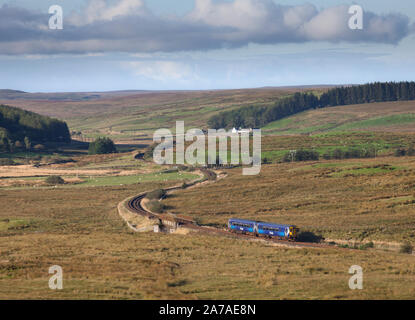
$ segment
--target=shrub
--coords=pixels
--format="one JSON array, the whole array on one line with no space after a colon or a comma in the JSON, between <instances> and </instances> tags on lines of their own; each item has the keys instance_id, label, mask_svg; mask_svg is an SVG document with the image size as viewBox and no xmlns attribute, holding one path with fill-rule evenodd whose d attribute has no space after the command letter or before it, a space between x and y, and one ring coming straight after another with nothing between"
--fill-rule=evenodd
<instances>
[{"instance_id":1,"label":"shrub","mask_svg":"<svg viewBox=\"0 0 415 320\"><path fill-rule=\"evenodd\" d=\"M149 160L153 159L153 154L155 147L156 149L157 144L153 144L149 146L148 146L144 153L143 158L145 160Z\"/></svg>"},{"instance_id":2,"label":"shrub","mask_svg":"<svg viewBox=\"0 0 415 320\"><path fill-rule=\"evenodd\" d=\"M412 254L413 248L413 246L408 242L404 243L403 243L400 248L400 253Z\"/></svg>"},{"instance_id":3,"label":"shrub","mask_svg":"<svg viewBox=\"0 0 415 320\"><path fill-rule=\"evenodd\" d=\"M371 240L371 242L369 242L365 244L360 245L359 249L362 250L364 250L370 248L374 248L374 244Z\"/></svg>"},{"instance_id":4,"label":"shrub","mask_svg":"<svg viewBox=\"0 0 415 320\"><path fill-rule=\"evenodd\" d=\"M395 155L397 157L405 156L406 154L406 150L402 148L398 148L397 150L396 148Z\"/></svg>"},{"instance_id":5,"label":"shrub","mask_svg":"<svg viewBox=\"0 0 415 320\"><path fill-rule=\"evenodd\" d=\"M272 163L271 160L266 157L265 156L262 160L262 164L268 164Z\"/></svg>"},{"instance_id":6,"label":"shrub","mask_svg":"<svg viewBox=\"0 0 415 320\"><path fill-rule=\"evenodd\" d=\"M163 205L160 201L154 200L152 200L147 203L147 205L148 209L153 212L156 213L161 213L163 212L165 208L164 203Z\"/></svg>"},{"instance_id":7,"label":"shrub","mask_svg":"<svg viewBox=\"0 0 415 320\"><path fill-rule=\"evenodd\" d=\"M90 155L99 154L103 154L116 153L117 151L114 143L111 139L107 138L99 138L94 141L95 142L90 143L88 152Z\"/></svg>"},{"instance_id":8,"label":"shrub","mask_svg":"<svg viewBox=\"0 0 415 320\"><path fill-rule=\"evenodd\" d=\"M323 158L326 160L330 160L331 158L331 154L328 152L327 152L323 154Z\"/></svg>"},{"instance_id":9,"label":"shrub","mask_svg":"<svg viewBox=\"0 0 415 320\"><path fill-rule=\"evenodd\" d=\"M344 158L344 154L343 150L339 149L335 149L333 152L332 157L335 159L342 159Z\"/></svg>"},{"instance_id":10,"label":"shrub","mask_svg":"<svg viewBox=\"0 0 415 320\"><path fill-rule=\"evenodd\" d=\"M315 151L311 150L298 150L294 153L289 152L284 155L283 160L285 162L289 162L293 160L296 161L304 161L315 160L319 160L319 153Z\"/></svg>"},{"instance_id":11,"label":"shrub","mask_svg":"<svg viewBox=\"0 0 415 320\"><path fill-rule=\"evenodd\" d=\"M50 176L44 181L48 184L53 185L63 184L65 183L64 179L63 179L59 176Z\"/></svg>"},{"instance_id":12,"label":"shrub","mask_svg":"<svg viewBox=\"0 0 415 320\"><path fill-rule=\"evenodd\" d=\"M146 198L150 200L158 200L162 198L166 193L164 189L157 189L155 190L150 192L146 194Z\"/></svg>"}]
</instances>

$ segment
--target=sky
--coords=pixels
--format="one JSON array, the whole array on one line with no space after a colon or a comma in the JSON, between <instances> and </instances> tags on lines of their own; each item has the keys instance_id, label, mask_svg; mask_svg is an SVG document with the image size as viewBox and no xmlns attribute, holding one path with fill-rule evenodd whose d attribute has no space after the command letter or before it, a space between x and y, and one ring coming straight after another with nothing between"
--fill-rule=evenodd
<instances>
[{"instance_id":1,"label":"sky","mask_svg":"<svg viewBox=\"0 0 415 320\"><path fill-rule=\"evenodd\" d=\"M0 88L39 92L99 91L122 90L179 90L220 89L329 84L353 84L377 81L393 81L414 80L415 68L415 3L411 0L364 0L357 2L325 0L144 0L0 0ZM49 8L54 4L63 8L63 30L49 28ZM349 19L353 16L348 11L353 4L363 7L363 30L349 29Z\"/></svg>"}]
</instances>

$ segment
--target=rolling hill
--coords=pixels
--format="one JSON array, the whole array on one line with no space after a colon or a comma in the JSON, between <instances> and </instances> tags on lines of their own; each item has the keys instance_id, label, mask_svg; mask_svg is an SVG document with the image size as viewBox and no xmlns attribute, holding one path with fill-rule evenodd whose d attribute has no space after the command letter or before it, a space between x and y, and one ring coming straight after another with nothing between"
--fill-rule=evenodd
<instances>
[{"instance_id":1,"label":"rolling hill","mask_svg":"<svg viewBox=\"0 0 415 320\"><path fill-rule=\"evenodd\" d=\"M262 128L264 134L281 135L312 134L325 132L340 131L372 131L395 132L415 132L415 101L399 101L395 102L387 102L331 107L324 108L306 111L268 124Z\"/></svg>"},{"instance_id":2,"label":"rolling hill","mask_svg":"<svg viewBox=\"0 0 415 320\"><path fill-rule=\"evenodd\" d=\"M207 119L223 110L230 110L244 106L252 105L265 106L270 105L282 97L304 90L308 91L314 89L309 87L298 87L270 88L229 90L192 91L130 92L116 95L109 93L105 93L98 97L88 100L80 100L75 98L83 94L70 93L71 100L59 99L65 94L43 94L44 99L27 98L20 98L4 100L0 93L0 103L8 104L41 114L66 120L72 131L82 131L83 135L94 137L100 135L105 135L117 139L129 139L139 136L151 136L156 129L165 128L174 128L177 120L185 121L186 127L206 127ZM319 87L314 90L323 91L325 87ZM88 96L94 95L91 92Z\"/></svg>"}]
</instances>

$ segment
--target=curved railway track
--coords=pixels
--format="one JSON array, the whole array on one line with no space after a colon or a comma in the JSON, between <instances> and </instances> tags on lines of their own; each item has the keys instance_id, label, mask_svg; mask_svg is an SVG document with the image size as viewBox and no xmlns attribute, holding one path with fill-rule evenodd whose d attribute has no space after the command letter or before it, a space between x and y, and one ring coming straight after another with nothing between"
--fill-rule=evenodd
<instances>
[{"instance_id":1,"label":"curved railway track","mask_svg":"<svg viewBox=\"0 0 415 320\"><path fill-rule=\"evenodd\" d=\"M289 241L269 238L257 237L254 235L244 234L231 232L226 229L217 228L198 225L194 222L188 221L178 218L175 220L183 226L181 227L193 230L203 233L212 235L233 237L241 239L252 240L256 239L268 242L273 243L294 247L326 248L331 247L330 245L318 243L296 242ZM132 212L140 215L149 219L159 219L161 222L162 218L159 215L145 210L141 204L141 201L145 198L146 194L144 193L129 200L127 204L128 209ZM175 188L166 189L170 191L179 188Z\"/></svg>"}]
</instances>

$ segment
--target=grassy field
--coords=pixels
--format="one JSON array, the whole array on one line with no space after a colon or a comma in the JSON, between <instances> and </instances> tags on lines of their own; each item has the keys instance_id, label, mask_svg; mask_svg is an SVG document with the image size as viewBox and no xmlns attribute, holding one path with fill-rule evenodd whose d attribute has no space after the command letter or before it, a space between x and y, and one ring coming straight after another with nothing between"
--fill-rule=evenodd
<instances>
[{"instance_id":1,"label":"grassy field","mask_svg":"<svg viewBox=\"0 0 415 320\"><path fill-rule=\"evenodd\" d=\"M383 157L375 159L342 160L264 165L259 176L242 176L239 169L228 170L229 177L203 189L186 190L176 196L166 200L166 204L175 212L193 216L203 223L220 226L224 226L229 218L235 217L298 225L301 229L319 234L327 238L335 239L398 242L408 241L415 244L415 157L398 158L390 157Z\"/></svg>"},{"instance_id":2,"label":"grassy field","mask_svg":"<svg viewBox=\"0 0 415 320\"><path fill-rule=\"evenodd\" d=\"M399 101L395 102L376 103L335 107L331 107L308 111L270 123L263 128L263 132L267 134L285 135L300 134L314 134L333 131L366 131L393 132L398 133L415 131L415 101Z\"/></svg>"},{"instance_id":3,"label":"grassy field","mask_svg":"<svg viewBox=\"0 0 415 320\"><path fill-rule=\"evenodd\" d=\"M116 206L119 201L141 191L162 186L162 184L148 183L133 186L88 188L81 192L76 189L43 190L41 195L35 190L24 191L25 201L21 201L23 195L21 191L7 190L1 193L0 200L3 209L0 213L0 299L199 299L322 299L375 299L413 299L413 283L415 276L413 256L387 252L368 250L364 251L337 248L327 249L291 249L269 246L262 243L197 235L186 236L180 235L144 234L131 233L118 216ZM59 265L63 268L64 288L61 292L48 289L48 268L53 265ZM354 263L362 266L364 273L364 290L349 290L348 285L349 277L348 270ZM220 211L230 206L218 198L217 202L221 203ZM228 183L227 179L221 183Z\"/></svg>"},{"instance_id":4,"label":"grassy field","mask_svg":"<svg viewBox=\"0 0 415 320\"><path fill-rule=\"evenodd\" d=\"M291 150L307 149L317 151L321 157L327 152L331 152L335 149L347 150L351 148L360 149L376 149L376 155L382 156L385 155L393 155L397 148L403 147L407 148L412 145L415 145L415 133L356 131L344 131L342 132L335 131L310 135L291 135L287 136L281 135L266 135L262 137L262 158L266 158L272 161L280 161L284 155Z\"/></svg>"}]
</instances>

